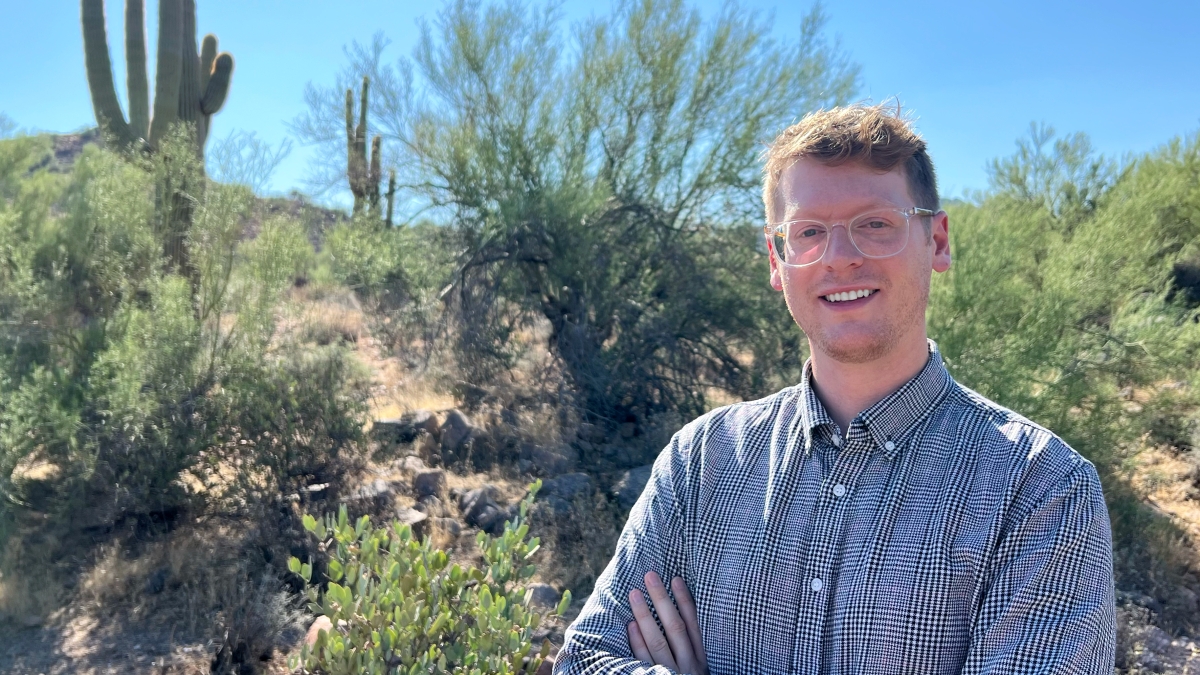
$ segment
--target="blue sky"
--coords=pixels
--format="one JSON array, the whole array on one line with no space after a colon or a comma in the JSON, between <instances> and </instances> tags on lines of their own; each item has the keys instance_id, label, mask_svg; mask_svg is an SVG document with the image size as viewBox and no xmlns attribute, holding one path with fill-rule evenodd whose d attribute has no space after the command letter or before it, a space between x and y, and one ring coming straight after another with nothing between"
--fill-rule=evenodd
<instances>
[{"instance_id":1,"label":"blue sky","mask_svg":"<svg viewBox=\"0 0 1200 675\"><path fill-rule=\"evenodd\" d=\"M1011 0L987 2L928 0L889 3L860 0L830 1L824 7L830 18L828 32L862 68L862 98L880 100L896 95L914 113L939 171L943 195L952 197L986 186L986 160L1011 153L1016 139L1035 121L1049 123L1061 132L1087 131L1099 151L1113 156L1149 150L1176 136L1200 131L1200 3L1181 0L1093 1L1085 2ZM392 41L392 57L408 53L416 41L418 16L432 17L441 4L369 0L198 0L200 33L213 32L237 59L232 88L224 110L214 118L214 137L236 130L254 131L261 138L276 144L289 135L286 123L303 110L302 92L307 81L328 85L344 62L342 46L382 30ZM24 128L68 132L94 123L84 73L77 1L53 0L33 3L4 0L0 43L0 109ZM743 5L774 14L777 37L794 36L810 4L744 0ZM299 146L275 174L271 188L279 192L300 185L308 170L308 152ZM107 0L114 63L123 62L119 34L122 0ZM562 6L567 22L609 9L607 4L567 1ZM719 10L720 0L702 0L696 4L706 17ZM153 49L155 12L150 8L149 43Z\"/></svg>"}]
</instances>

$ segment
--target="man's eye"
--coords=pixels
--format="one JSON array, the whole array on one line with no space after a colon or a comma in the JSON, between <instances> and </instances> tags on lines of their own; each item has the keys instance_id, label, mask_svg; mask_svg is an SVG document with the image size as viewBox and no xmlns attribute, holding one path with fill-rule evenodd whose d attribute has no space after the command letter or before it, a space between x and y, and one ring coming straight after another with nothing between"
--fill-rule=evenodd
<instances>
[{"instance_id":1,"label":"man's eye","mask_svg":"<svg viewBox=\"0 0 1200 675\"><path fill-rule=\"evenodd\" d=\"M875 219L868 221L864 224L866 228L873 229L883 229L892 227L892 224L886 221L882 220Z\"/></svg>"},{"instance_id":2,"label":"man's eye","mask_svg":"<svg viewBox=\"0 0 1200 675\"><path fill-rule=\"evenodd\" d=\"M804 238L808 238L812 237L817 236L823 232L818 228L806 228L800 232L800 236Z\"/></svg>"}]
</instances>

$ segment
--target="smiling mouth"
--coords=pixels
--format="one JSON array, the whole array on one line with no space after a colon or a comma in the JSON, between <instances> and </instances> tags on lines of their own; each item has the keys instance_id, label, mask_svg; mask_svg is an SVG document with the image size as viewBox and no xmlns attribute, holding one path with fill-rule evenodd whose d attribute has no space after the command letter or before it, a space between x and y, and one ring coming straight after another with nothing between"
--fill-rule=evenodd
<instances>
[{"instance_id":1,"label":"smiling mouth","mask_svg":"<svg viewBox=\"0 0 1200 675\"><path fill-rule=\"evenodd\" d=\"M832 303L849 302L871 296L878 292L878 289L871 289L866 288L849 291L820 296L823 300Z\"/></svg>"}]
</instances>

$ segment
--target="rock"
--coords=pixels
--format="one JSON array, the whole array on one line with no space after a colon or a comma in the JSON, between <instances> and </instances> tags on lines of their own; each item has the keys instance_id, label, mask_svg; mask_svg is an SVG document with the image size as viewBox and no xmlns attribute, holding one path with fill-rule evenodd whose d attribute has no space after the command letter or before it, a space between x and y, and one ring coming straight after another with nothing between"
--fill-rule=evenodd
<instances>
[{"instance_id":1,"label":"rock","mask_svg":"<svg viewBox=\"0 0 1200 675\"><path fill-rule=\"evenodd\" d=\"M322 615L317 617L310 626L306 634L305 643L310 646L315 645L321 630L329 632L332 630L332 623L327 616Z\"/></svg>"},{"instance_id":2,"label":"rock","mask_svg":"<svg viewBox=\"0 0 1200 675\"><path fill-rule=\"evenodd\" d=\"M401 507L395 510L394 518L397 522L408 525L412 528L413 536L419 540L428 532L429 524L429 517L427 513L413 508Z\"/></svg>"},{"instance_id":3,"label":"rock","mask_svg":"<svg viewBox=\"0 0 1200 675\"><path fill-rule=\"evenodd\" d=\"M395 466L400 470L415 474L428 468L425 462L419 456L409 455L397 461Z\"/></svg>"},{"instance_id":4,"label":"rock","mask_svg":"<svg viewBox=\"0 0 1200 675\"><path fill-rule=\"evenodd\" d=\"M423 432L436 435L439 431L436 417L428 411L418 410L405 414L399 418L375 420L371 429L371 437L383 444L398 444L411 443Z\"/></svg>"},{"instance_id":5,"label":"rock","mask_svg":"<svg viewBox=\"0 0 1200 675\"><path fill-rule=\"evenodd\" d=\"M595 491L595 485L591 477L584 473L569 473L544 481L542 488L536 499L541 502L558 516L564 516L570 513L577 498L590 496Z\"/></svg>"},{"instance_id":6,"label":"rock","mask_svg":"<svg viewBox=\"0 0 1200 675\"><path fill-rule=\"evenodd\" d=\"M617 482L613 485L611 493L615 498L623 511L629 511L636 502L645 488L651 476L652 465L647 465L623 472Z\"/></svg>"},{"instance_id":7,"label":"rock","mask_svg":"<svg viewBox=\"0 0 1200 675\"><path fill-rule=\"evenodd\" d=\"M440 446L443 451L455 453L467 443L477 430L463 413L455 409L450 411L440 428Z\"/></svg>"},{"instance_id":8,"label":"rock","mask_svg":"<svg viewBox=\"0 0 1200 675\"><path fill-rule=\"evenodd\" d=\"M395 487L390 483L382 479L376 479L361 486L351 493L349 500L371 505L380 510L387 509L391 504L395 496Z\"/></svg>"},{"instance_id":9,"label":"rock","mask_svg":"<svg viewBox=\"0 0 1200 675\"><path fill-rule=\"evenodd\" d=\"M619 430L621 438L628 439L633 438L636 433L636 425L631 422L627 422L620 425Z\"/></svg>"},{"instance_id":10,"label":"rock","mask_svg":"<svg viewBox=\"0 0 1200 675\"><path fill-rule=\"evenodd\" d=\"M530 593L530 606L539 610L543 613L547 610L552 610L556 608L561 598L560 593L553 587L547 584L541 583L530 584L526 587L527 593Z\"/></svg>"},{"instance_id":11,"label":"rock","mask_svg":"<svg viewBox=\"0 0 1200 675\"><path fill-rule=\"evenodd\" d=\"M440 431L440 425L436 415L428 411L422 410L418 410L410 413L411 424L420 431L423 431L433 436L439 435Z\"/></svg>"},{"instance_id":12,"label":"rock","mask_svg":"<svg viewBox=\"0 0 1200 675\"><path fill-rule=\"evenodd\" d=\"M445 506L440 498L435 495L426 495L420 499L414 508L428 514L432 517L439 517L447 515Z\"/></svg>"},{"instance_id":13,"label":"rock","mask_svg":"<svg viewBox=\"0 0 1200 675\"><path fill-rule=\"evenodd\" d=\"M330 483L318 483L309 485L301 489L302 496L310 500L318 500L328 498Z\"/></svg>"},{"instance_id":14,"label":"rock","mask_svg":"<svg viewBox=\"0 0 1200 675\"><path fill-rule=\"evenodd\" d=\"M432 469L415 473L412 484L414 492L418 499L428 496L441 496L445 494L447 485L446 477L444 471L440 469Z\"/></svg>"},{"instance_id":15,"label":"rock","mask_svg":"<svg viewBox=\"0 0 1200 675\"><path fill-rule=\"evenodd\" d=\"M423 434L417 444L418 453L420 457L432 461L440 457L440 444L438 438L432 435L427 434Z\"/></svg>"},{"instance_id":16,"label":"rock","mask_svg":"<svg viewBox=\"0 0 1200 675\"><path fill-rule=\"evenodd\" d=\"M455 538L461 534L462 526L458 521L452 518L444 517L431 518L433 527Z\"/></svg>"},{"instance_id":17,"label":"rock","mask_svg":"<svg viewBox=\"0 0 1200 675\"><path fill-rule=\"evenodd\" d=\"M459 507L468 525L476 526L491 534L497 534L503 531L504 524L510 515L508 510L500 506L495 500L499 494L499 490L493 486L488 485L463 493L459 498Z\"/></svg>"},{"instance_id":18,"label":"rock","mask_svg":"<svg viewBox=\"0 0 1200 675\"><path fill-rule=\"evenodd\" d=\"M555 663L555 658L552 656L547 656L540 665L535 675L552 675Z\"/></svg>"},{"instance_id":19,"label":"rock","mask_svg":"<svg viewBox=\"0 0 1200 675\"><path fill-rule=\"evenodd\" d=\"M604 442L606 435L605 431L600 427L594 424L585 422L580 424L577 430L577 437L582 440L597 444Z\"/></svg>"}]
</instances>

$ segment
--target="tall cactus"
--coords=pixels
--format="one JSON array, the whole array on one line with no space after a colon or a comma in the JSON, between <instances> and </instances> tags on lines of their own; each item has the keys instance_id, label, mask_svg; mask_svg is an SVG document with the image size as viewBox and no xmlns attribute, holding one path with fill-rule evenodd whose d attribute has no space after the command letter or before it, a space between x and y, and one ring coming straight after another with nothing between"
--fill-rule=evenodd
<instances>
[{"instance_id":1,"label":"tall cactus","mask_svg":"<svg viewBox=\"0 0 1200 675\"><path fill-rule=\"evenodd\" d=\"M353 215L365 212L374 217L379 217L382 173L382 138L378 134L373 137L369 154L366 146L369 90L369 78L364 76L361 91L357 125L355 124L354 93L352 89L346 89L345 109L347 144L347 177L354 198ZM387 196L386 224L389 228L392 224L393 202L395 190L395 174L393 170L389 176Z\"/></svg>"},{"instance_id":2,"label":"tall cactus","mask_svg":"<svg viewBox=\"0 0 1200 675\"><path fill-rule=\"evenodd\" d=\"M126 0L125 23L129 119L125 119L115 89L106 30L104 0L81 0L81 16L87 77L97 121L104 133L124 150L146 148L154 150L173 124L180 121L194 124L197 154L202 157L212 115L222 107L228 92L234 61L230 53L217 53L217 38L211 34L204 37L202 47L197 51L195 0L159 0L159 22L156 77L152 117L150 109L144 18L144 0Z\"/></svg>"}]
</instances>

